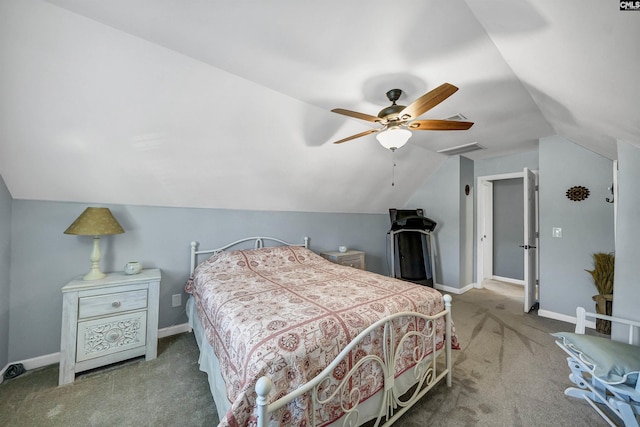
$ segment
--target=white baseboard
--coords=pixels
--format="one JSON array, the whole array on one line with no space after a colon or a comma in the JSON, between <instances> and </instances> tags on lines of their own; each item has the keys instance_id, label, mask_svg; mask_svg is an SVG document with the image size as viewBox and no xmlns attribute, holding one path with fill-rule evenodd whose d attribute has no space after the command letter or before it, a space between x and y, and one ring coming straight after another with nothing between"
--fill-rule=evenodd
<instances>
[{"instance_id":1,"label":"white baseboard","mask_svg":"<svg viewBox=\"0 0 640 427\"><path fill-rule=\"evenodd\" d=\"M169 327L158 329L158 338L164 338L169 336L178 334L186 332L191 332L191 329L188 323L182 323L184 324L174 325Z\"/></svg>"},{"instance_id":2,"label":"white baseboard","mask_svg":"<svg viewBox=\"0 0 640 427\"><path fill-rule=\"evenodd\" d=\"M14 362L8 363L0 372L0 385L4 380L4 374L9 367L9 366L21 363L24 367L26 371L54 364L59 363L60 359L60 352L50 354L36 357Z\"/></svg>"},{"instance_id":3,"label":"white baseboard","mask_svg":"<svg viewBox=\"0 0 640 427\"><path fill-rule=\"evenodd\" d=\"M462 288L456 288L444 285L436 284L435 285L435 289L454 294L462 294L474 288L475 285L476 284L472 283Z\"/></svg>"},{"instance_id":4,"label":"white baseboard","mask_svg":"<svg viewBox=\"0 0 640 427\"><path fill-rule=\"evenodd\" d=\"M517 285L524 286L524 280L510 278L498 276L493 276L492 279L495 280L508 283Z\"/></svg>"},{"instance_id":5,"label":"white baseboard","mask_svg":"<svg viewBox=\"0 0 640 427\"><path fill-rule=\"evenodd\" d=\"M542 317L563 321L569 323L576 324L577 320L576 317L541 309L538 310L538 315ZM596 328L595 321L586 321L585 326L592 329Z\"/></svg>"},{"instance_id":6,"label":"white baseboard","mask_svg":"<svg viewBox=\"0 0 640 427\"><path fill-rule=\"evenodd\" d=\"M14 365L20 363L24 366L25 370L27 371L59 363L60 359L60 352L54 353L36 357L8 363L5 367L0 370L0 385L4 379L4 374L10 365ZM191 331L191 329L187 322L183 324L175 325L165 328L158 329L158 338L164 338L169 336Z\"/></svg>"}]
</instances>

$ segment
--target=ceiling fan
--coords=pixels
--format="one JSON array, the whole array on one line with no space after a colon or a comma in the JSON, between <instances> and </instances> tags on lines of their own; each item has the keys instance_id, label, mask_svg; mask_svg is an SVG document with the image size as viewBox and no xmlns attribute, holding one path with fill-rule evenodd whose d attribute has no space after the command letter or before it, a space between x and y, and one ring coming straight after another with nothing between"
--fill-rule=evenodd
<instances>
[{"instance_id":1,"label":"ceiling fan","mask_svg":"<svg viewBox=\"0 0 640 427\"><path fill-rule=\"evenodd\" d=\"M334 144L338 144L377 132L376 138L384 147L394 151L406 144L411 135L411 130L435 130L439 131L458 130L466 130L473 126L472 122L453 120L415 120L421 115L438 105L458 90L457 86L445 83L435 89L423 95L408 106L404 106L396 104L402 93L401 89L392 89L386 93L387 97L392 104L382 110L375 116L339 108L330 110L336 113L382 125L382 127L365 131L334 142Z\"/></svg>"}]
</instances>

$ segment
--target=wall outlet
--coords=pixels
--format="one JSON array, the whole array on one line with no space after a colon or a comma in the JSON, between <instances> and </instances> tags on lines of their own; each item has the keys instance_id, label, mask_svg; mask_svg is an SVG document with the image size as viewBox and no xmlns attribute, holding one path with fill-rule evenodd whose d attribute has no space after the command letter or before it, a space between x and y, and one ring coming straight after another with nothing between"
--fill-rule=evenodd
<instances>
[{"instance_id":1,"label":"wall outlet","mask_svg":"<svg viewBox=\"0 0 640 427\"><path fill-rule=\"evenodd\" d=\"M181 306L182 302L181 303L182 295L180 294L175 294L173 295L172 296L172 307L177 307Z\"/></svg>"}]
</instances>

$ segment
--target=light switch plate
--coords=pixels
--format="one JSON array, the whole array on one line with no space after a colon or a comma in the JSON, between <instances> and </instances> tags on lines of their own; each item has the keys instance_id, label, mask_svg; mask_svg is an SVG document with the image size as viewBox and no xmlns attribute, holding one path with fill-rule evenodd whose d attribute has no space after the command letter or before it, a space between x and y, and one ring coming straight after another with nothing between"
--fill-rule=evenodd
<instances>
[{"instance_id":1,"label":"light switch plate","mask_svg":"<svg viewBox=\"0 0 640 427\"><path fill-rule=\"evenodd\" d=\"M552 237L557 238L562 238L562 228L557 227L553 227L552 230Z\"/></svg>"}]
</instances>

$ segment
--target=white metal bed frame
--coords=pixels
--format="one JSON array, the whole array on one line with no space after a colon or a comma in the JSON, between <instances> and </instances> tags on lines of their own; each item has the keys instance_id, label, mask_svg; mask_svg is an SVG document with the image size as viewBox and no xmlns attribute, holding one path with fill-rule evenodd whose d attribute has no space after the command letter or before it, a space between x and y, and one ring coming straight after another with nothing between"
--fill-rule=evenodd
<instances>
[{"instance_id":1,"label":"white metal bed frame","mask_svg":"<svg viewBox=\"0 0 640 427\"><path fill-rule=\"evenodd\" d=\"M246 238L240 239L218 248L206 250L198 250L199 242L191 241L190 272L192 275L197 265L198 255L218 253L245 242L254 241L254 249L264 248L264 241L270 241L279 243L286 246L297 246L309 248L309 237L303 237L303 244L298 244L290 243L280 239L271 237L250 237Z\"/></svg>"},{"instance_id":2,"label":"white metal bed frame","mask_svg":"<svg viewBox=\"0 0 640 427\"><path fill-rule=\"evenodd\" d=\"M565 390L564 394L568 396L583 399L612 427L619 425L597 405L604 405L627 427L639 427L637 416L640 416L640 375L635 380L635 385L631 386L627 384L609 384L600 380L597 376L593 375L594 366L587 363L574 351L563 344L562 340L557 340L556 344L568 354L567 362L571 371L569 378L578 387L570 387ZM583 307L578 307L575 334L585 334L586 318L601 319L628 326L628 344L639 345L640 322L594 313L587 312Z\"/></svg>"},{"instance_id":3,"label":"white metal bed frame","mask_svg":"<svg viewBox=\"0 0 640 427\"><path fill-rule=\"evenodd\" d=\"M312 426L317 425L315 419L316 409L340 395L340 401L344 414L337 424L344 426L356 426L375 419L374 426L390 426L445 377L447 386L452 386L451 334L452 330L451 303L452 299L450 295L444 295L445 310L433 316L410 312L396 313L373 324L363 331L344 348L335 360L319 374L301 387L271 403L268 398L273 386L271 380L266 376L259 378L256 385L258 416L257 427L268 427L270 416L306 393L311 393L314 418ZM366 362L378 363L384 376L384 387L380 392L382 397L375 396L380 402L376 417L361 420L359 406L359 389L349 390L348 386L351 379ZM373 331L382 327L384 347L382 357L367 355L359 360L336 387L332 394L323 399L319 392L327 382L338 365L355 347ZM400 352L410 339L414 340L413 357L416 364L411 370L413 386L409 393L401 394L396 386L395 365ZM209 250L198 250L198 242L191 242L191 275L197 264L198 255L218 253L244 242L253 241L255 250L264 247L264 241L273 241L284 245L309 247L309 238L305 236L303 244L292 244L273 237L251 237L241 239L221 247ZM412 317L416 323L422 319L426 326L419 331L417 327L398 339L393 328L393 321L401 317ZM436 321L439 317L445 319L445 339L444 348L436 350ZM345 402L345 389L348 398Z\"/></svg>"},{"instance_id":4,"label":"white metal bed frame","mask_svg":"<svg viewBox=\"0 0 640 427\"><path fill-rule=\"evenodd\" d=\"M345 402L344 396L351 379L362 365L370 361L378 364L384 374L383 394L374 426L388 426L392 424L446 376L447 387L452 384L451 358L451 296L445 294L445 310L435 316L430 316L408 312L394 314L373 324L361 333L345 347L335 360L319 374L303 386L283 397L269 404L268 396L272 388L272 383L268 377L261 377L256 384L258 415L258 427L267 427L270 415L304 394L311 391L312 409L314 416L318 406L330 401L337 396L341 396L340 401L344 414L341 426L357 426L371 419L360 420L358 405L357 389L348 391L348 398ZM380 327L384 327L384 350L382 359L375 355L367 355L358 361L338 385L331 395L323 399L319 395L319 391L330 378L334 369L352 350L374 330ZM416 336L418 344L413 348L416 365L412 368L417 385L407 400L402 400L402 396L395 387L395 362L405 342ZM407 316L426 320L425 334L411 331L401 337L397 346L389 345L395 342L392 320ZM445 350L445 362L443 370L438 374L437 360L440 354L436 349L435 320L445 316L446 327ZM432 346L428 349L427 342L431 342ZM349 402L356 402L350 407Z\"/></svg>"}]
</instances>

